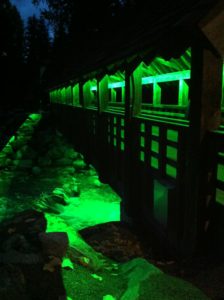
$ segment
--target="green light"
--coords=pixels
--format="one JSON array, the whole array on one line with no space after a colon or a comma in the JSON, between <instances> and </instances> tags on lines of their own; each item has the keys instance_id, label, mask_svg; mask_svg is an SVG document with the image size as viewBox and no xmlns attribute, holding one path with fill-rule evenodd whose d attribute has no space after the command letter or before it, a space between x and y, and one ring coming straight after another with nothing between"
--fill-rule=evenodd
<instances>
[{"instance_id":1,"label":"green light","mask_svg":"<svg viewBox=\"0 0 224 300\"><path fill-rule=\"evenodd\" d=\"M79 94L80 93L79 90L80 92L79 88L79 84L75 84L72 90L73 98L73 105L75 106L80 105L80 101Z\"/></svg>"},{"instance_id":2,"label":"green light","mask_svg":"<svg viewBox=\"0 0 224 300\"><path fill-rule=\"evenodd\" d=\"M113 133L116 137L117 132L117 128L115 126L113 129Z\"/></svg>"},{"instance_id":3,"label":"green light","mask_svg":"<svg viewBox=\"0 0 224 300\"><path fill-rule=\"evenodd\" d=\"M145 154L142 150L140 153L140 159L143 163L145 160Z\"/></svg>"},{"instance_id":4,"label":"green light","mask_svg":"<svg viewBox=\"0 0 224 300\"><path fill-rule=\"evenodd\" d=\"M189 87L187 83L182 79L179 82L179 90L178 99L178 103L180 106L184 106L188 105L189 99Z\"/></svg>"},{"instance_id":5,"label":"green light","mask_svg":"<svg viewBox=\"0 0 224 300\"><path fill-rule=\"evenodd\" d=\"M167 139L171 141L176 142L178 141L178 131L169 129L167 131Z\"/></svg>"},{"instance_id":6,"label":"green light","mask_svg":"<svg viewBox=\"0 0 224 300\"><path fill-rule=\"evenodd\" d=\"M161 88L157 82L154 82L153 95L153 105L157 106L161 104Z\"/></svg>"},{"instance_id":7,"label":"green light","mask_svg":"<svg viewBox=\"0 0 224 300\"><path fill-rule=\"evenodd\" d=\"M116 88L125 87L125 82L115 82L113 83L109 83L108 86L109 89Z\"/></svg>"},{"instance_id":8,"label":"green light","mask_svg":"<svg viewBox=\"0 0 224 300\"><path fill-rule=\"evenodd\" d=\"M97 91L97 86L91 86L90 90L93 91Z\"/></svg>"},{"instance_id":9,"label":"green light","mask_svg":"<svg viewBox=\"0 0 224 300\"><path fill-rule=\"evenodd\" d=\"M117 139L115 138L114 137L113 142L114 147L118 146L117 145Z\"/></svg>"},{"instance_id":10,"label":"green light","mask_svg":"<svg viewBox=\"0 0 224 300\"><path fill-rule=\"evenodd\" d=\"M224 205L224 191L220 189L217 188L216 191L216 202L217 202L222 205Z\"/></svg>"},{"instance_id":11,"label":"green light","mask_svg":"<svg viewBox=\"0 0 224 300\"><path fill-rule=\"evenodd\" d=\"M121 132L121 138L124 139L125 135L124 129L122 129Z\"/></svg>"},{"instance_id":12,"label":"green light","mask_svg":"<svg viewBox=\"0 0 224 300\"><path fill-rule=\"evenodd\" d=\"M159 151L159 143L156 141L152 140L151 143L151 150L156 153L160 152Z\"/></svg>"},{"instance_id":13,"label":"green light","mask_svg":"<svg viewBox=\"0 0 224 300\"><path fill-rule=\"evenodd\" d=\"M141 128L140 129L141 133L144 133L145 131L145 123L141 123Z\"/></svg>"},{"instance_id":14,"label":"green light","mask_svg":"<svg viewBox=\"0 0 224 300\"><path fill-rule=\"evenodd\" d=\"M167 158L168 158L175 161L177 160L177 149L173 147L169 146L167 146L166 149L166 154Z\"/></svg>"},{"instance_id":15,"label":"green light","mask_svg":"<svg viewBox=\"0 0 224 300\"><path fill-rule=\"evenodd\" d=\"M217 171L217 178L219 181L223 181L224 183L224 165L220 164L218 164Z\"/></svg>"},{"instance_id":16,"label":"green light","mask_svg":"<svg viewBox=\"0 0 224 300\"><path fill-rule=\"evenodd\" d=\"M183 70L185 71L181 71L169 73L152 76L147 77L143 77L142 80L142 84L148 84L156 82L165 82L178 80L185 79L190 79L190 70Z\"/></svg>"},{"instance_id":17,"label":"green light","mask_svg":"<svg viewBox=\"0 0 224 300\"><path fill-rule=\"evenodd\" d=\"M118 118L114 117L113 122L115 124L117 124L117 119Z\"/></svg>"},{"instance_id":18,"label":"green light","mask_svg":"<svg viewBox=\"0 0 224 300\"><path fill-rule=\"evenodd\" d=\"M140 139L140 143L141 147L145 147L145 138L141 136Z\"/></svg>"},{"instance_id":19,"label":"green light","mask_svg":"<svg viewBox=\"0 0 224 300\"><path fill-rule=\"evenodd\" d=\"M154 216L159 222L165 226L166 226L167 222L168 203L168 191L167 187L163 185L159 182L156 180L154 180L154 199L153 212Z\"/></svg>"},{"instance_id":20,"label":"green light","mask_svg":"<svg viewBox=\"0 0 224 300\"><path fill-rule=\"evenodd\" d=\"M121 122L121 127L124 127L125 121L122 117Z\"/></svg>"},{"instance_id":21,"label":"green light","mask_svg":"<svg viewBox=\"0 0 224 300\"><path fill-rule=\"evenodd\" d=\"M66 91L64 86L61 90L61 101L64 105L66 102Z\"/></svg>"},{"instance_id":22,"label":"green light","mask_svg":"<svg viewBox=\"0 0 224 300\"><path fill-rule=\"evenodd\" d=\"M152 135L155 136L159 136L159 127L157 126L152 126L151 131L152 131Z\"/></svg>"},{"instance_id":23,"label":"green light","mask_svg":"<svg viewBox=\"0 0 224 300\"><path fill-rule=\"evenodd\" d=\"M124 151L125 147L125 145L123 141L121 141L121 150Z\"/></svg>"},{"instance_id":24,"label":"green light","mask_svg":"<svg viewBox=\"0 0 224 300\"><path fill-rule=\"evenodd\" d=\"M100 191L94 190L88 187L89 188L83 188L83 191L80 196L80 201L78 206L74 203L69 204L65 209L59 216L47 213L44 214L47 220L47 232L65 232L68 234L69 240L70 245L76 248L82 253L86 253L87 257L89 257L89 254L95 252L81 237L78 232L80 230L84 228L98 224L104 223L112 221L120 221L120 200L117 195L114 194L114 192L108 190L107 199L105 199Z\"/></svg>"},{"instance_id":25,"label":"green light","mask_svg":"<svg viewBox=\"0 0 224 300\"><path fill-rule=\"evenodd\" d=\"M12 149L12 146L16 139L20 140L24 145L32 138L32 134L33 130L37 125L41 119L42 118L41 114L30 114L27 118L19 128L16 133L16 138L15 138L15 136L10 137L10 138L6 144L2 149L0 152L1 159L4 159L4 163L5 161L5 156L2 157L2 154L9 154L10 149ZM0 189L0 195L1 193L1 187Z\"/></svg>"},{"instance_id":26,"label":"green light","mask_svg":"<svg viewBox=\"0 0 224 300\"><path fill-rule=\"evenodd\" d=\"M10 144L15 141L15 136L12 136L9 140L8 144L9 143Z\"/></svg>"},{"instance_id":27,"label":"green light","mask_svg":"<svg viewBox=\"0 0 224 300\"><path fill-rule=\"evenodd\" d=\"M175 168L172 166L168 164L166 164L166 174L171 177L176 178L177 174L176 168Z\"/></svg>"},{"instance_id":28,"label":"green light","mask_svg":"<svg viewBox=\"0 0 224 300\"><path fill-rule=\"evenodd\" d=\"M160 168L159 167L158 159L153 156L151 156L151 167L155 168L156 169Z\"/></svg>"}]
</instances>

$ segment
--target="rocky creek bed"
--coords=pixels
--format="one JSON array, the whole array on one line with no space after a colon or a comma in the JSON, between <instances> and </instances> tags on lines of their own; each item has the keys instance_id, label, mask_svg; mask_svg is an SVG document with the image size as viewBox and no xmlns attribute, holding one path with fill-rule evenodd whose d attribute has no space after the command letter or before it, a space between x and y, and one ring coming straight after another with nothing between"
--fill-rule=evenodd
<instances>
[{"instance_id":1,"label":"rocky creek bed","mask_svg":"<svg viewBox=\"0 0 224 300\"><path fill-rule=\"evenodd\" d=\"M0 153L0 203L1 207L0 216L1 225L0 266L0 299L35 299L48 300L52 299L95 300L101 299L108 300L119 299L123 300L146 299L220 299L224 298L224 290L223 286L224 272L223 264L218 260L212 259L208 261L207 257L193 258L187 261L176 261L158 256L152 245L145 245L142 240L133 229L120 222L120 198L109 186L100 182L96 170L90 165L86 164L83 156L72 148L59 132L54 129L53 123L49 115L32 114Z\"/></svg>"}]
</instances>

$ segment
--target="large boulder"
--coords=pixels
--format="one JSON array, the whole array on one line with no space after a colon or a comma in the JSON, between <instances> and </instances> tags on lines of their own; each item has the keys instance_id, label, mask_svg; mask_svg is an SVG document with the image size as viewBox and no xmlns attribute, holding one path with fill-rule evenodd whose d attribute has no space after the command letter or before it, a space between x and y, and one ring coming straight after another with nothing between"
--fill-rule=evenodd
<instances>
[{"instance_id":1,"label":"large boulder","mask_svg":"<svg viewBox=\"0 0 224 300\"><path fill-rule=\"evenodd\" d=\"M39 234L39 238L42 244L42 248L45 255L50 256L54 256L62 259L66 254L69 242L68 241L68 236L66 232L50 232L46 233L44 232Z\"/></svg>"},{"instance_id":2,"label":"large boulder","mask_svg":"<svg viewBox=\"0 0 224 300\"><path fill-rule=\"evenodd\" d=\"M18 266L16 266L9 264L11 265L4 265L0 267L0 299L5 300L13 300L17 299L24 300L28 300L28 298L26 294L26 283L25 278L21 270Z\"/></svg>"}]
</instances>

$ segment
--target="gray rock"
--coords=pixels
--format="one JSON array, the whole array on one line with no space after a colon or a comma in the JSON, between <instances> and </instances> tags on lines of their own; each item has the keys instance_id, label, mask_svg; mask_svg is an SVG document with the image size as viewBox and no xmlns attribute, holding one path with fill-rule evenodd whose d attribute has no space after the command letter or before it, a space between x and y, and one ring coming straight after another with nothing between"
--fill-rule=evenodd
<instances>
[{"instance_id":1,"label":"gray rock","mask_svg":"<svg viewBox=\"0 0 224 300\"><path fill-rule=\"evenodd\" d=\"M52 232L48 233L41 233L39 234L39 238L42 244L43 251L46 255L50 256L55 256L61 258L64 256L65 256L69 244L68 237L67 233L63 232Z\"/></svg>"}]
</instances>

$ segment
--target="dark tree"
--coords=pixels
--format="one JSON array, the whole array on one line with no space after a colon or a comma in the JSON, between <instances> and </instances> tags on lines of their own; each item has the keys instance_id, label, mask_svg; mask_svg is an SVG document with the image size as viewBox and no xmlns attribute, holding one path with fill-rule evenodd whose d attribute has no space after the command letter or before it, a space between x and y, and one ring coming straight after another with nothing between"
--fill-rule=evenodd
<instances>
[{"instance_id":1,"label":"dark tree","mask_svg":"<svg viewBox=\"0 0 224 300\"><path fill-rule=\"evenodd\" d=\"M23 56L24 34L23 23L21 18L15 6L11 5L10 0L2 0L0 4L0 73L1 79L0 84L1 94L3 101L1 101L1 106L7 107L18 106L23 92L22 88L23 84L22 77L23 79Z\"/></svg>"},{"instance_id":2,"label":"dark tree","mask_svg":"<svg viewBox=\"0 0 224 300\"><path fill-rule=\"evenodd\" d=\"M102 0L85 2L87 1L59 0L44 0L48 8L42 11L42 15L48 20L53 28L56 40L63 36L63 43L67 38L67 41L74 50L80 49L81 54L86 48L86 41L88 41L90 48L96 46L100 39L104 38L106 32L118 29L117 23L119 23L119 18L121 19L125 12L125 8L132 6L132 0ZM40 0L33 0L33 3L37 5L42 1Z\"/></svg>"},{"instance_id":3,"label":"dark tree","mask_svg":"<svg viewBox=\"0 0 224 300\"><path fill-rule=\"evenodd\" d=\"M48 29L43 18L38 18L33 16L28 18L27 26L25 36L25 58L27 74L27 92L26 96L28 101L32 103L33 108L38 108L41 97L44 74L43 74L48 63L50 51L50 41L49 36Z\"/></svg>"}]
</instances>

